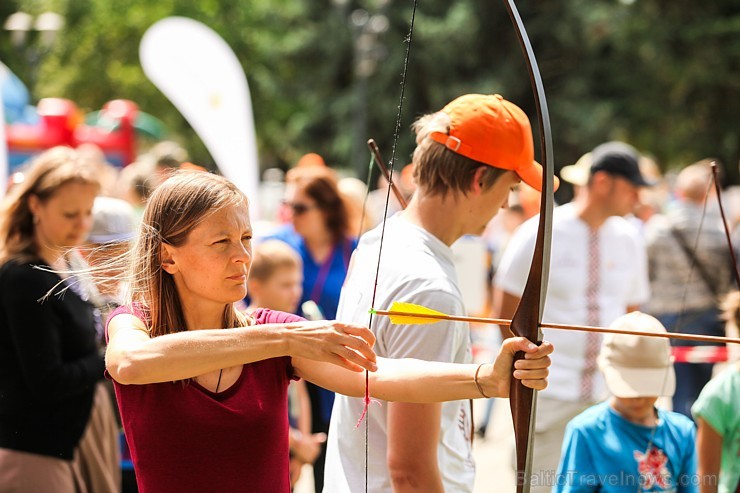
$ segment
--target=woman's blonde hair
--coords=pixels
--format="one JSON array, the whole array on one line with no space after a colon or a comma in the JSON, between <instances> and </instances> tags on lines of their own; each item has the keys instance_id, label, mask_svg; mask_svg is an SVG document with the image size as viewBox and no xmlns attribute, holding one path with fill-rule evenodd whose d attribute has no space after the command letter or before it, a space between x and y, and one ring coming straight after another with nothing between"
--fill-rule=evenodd
<instances>
[{"instance_id":1,"label":"woman's blonde hair","mask_svg":"<svg viewBox=\"0 0 740 493\"><path fill-rule=\"evenodd\" d=\"M228 206L248 207L248 199L235 185L224 178L207 172L197 171L177 171L154 190L146 206L139 234L130 253L128 278L129 282L125 303L143 306L147 312L152 337L186 330L182 305L176 289L173 277L162 268L162 244L180 246L186 241L189 234L195 227L214 213ZM223 316L223 328L245 326L249 323L248 317L237 310L233 303L226 306Z\"/></svg>"},{"instance_id":2,"label":"woman's blonde hair","mask_svg":"<svg viewBox=\"0 0 740 493\"><path fill-rule=\"evenodd\" d=\"M94 165L84 158L75 150L69 147L59 146L48 150L37 157L32 163L22 182L14 186L4 200L0 212L0 265L12 258L24 258L37 256L39 249L35 239L35 229L34 218L29 205L29 197L36 196L42 202L46 202L62 187L71 183L100 186Z\"/></svg>"}]
</instances>

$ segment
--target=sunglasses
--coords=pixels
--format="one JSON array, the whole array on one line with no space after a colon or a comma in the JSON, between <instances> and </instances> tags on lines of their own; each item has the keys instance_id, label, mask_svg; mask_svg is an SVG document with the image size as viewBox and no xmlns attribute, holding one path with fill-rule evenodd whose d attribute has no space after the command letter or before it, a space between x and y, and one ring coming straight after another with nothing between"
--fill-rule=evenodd
<instances>
[{"instance_id":1,"label":"sunglasses","mask_svg":"<svg viewBox=\"0 0 740 493\"><path fill-rule=\"evenodd\" d=\"M316 208L316 206L302 203L283 201L283 205L284 205L290 208L295 216L301 215L307 212L312 209Z\"/></svg>"}]
</instances>

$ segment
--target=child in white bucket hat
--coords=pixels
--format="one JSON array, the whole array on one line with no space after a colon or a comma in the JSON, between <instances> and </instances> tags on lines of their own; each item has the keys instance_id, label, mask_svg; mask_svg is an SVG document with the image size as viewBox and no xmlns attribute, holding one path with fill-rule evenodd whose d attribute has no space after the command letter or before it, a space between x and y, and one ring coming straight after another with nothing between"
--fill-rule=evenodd
<instances>
[{"instance_id":1,"label":"child in white bucket hat","mask_svg":"<svg viewBox=\"0 0 740 493\"><path fill-rule=\"evenodd\" d=\"M566 430L560 463L553 492L593 491L608 492L699 492L699 482L696 475L695 426L686 416L654 407L660 396L673 396L676 384L670 346L667 339L623 334L609 334L604 337L598 362L612 396L606 401L591 407L569 422ZM611 324L611 328L665 333L666 329L652 316L639 312L633 312L620 317Z\"/></svg>"}]
</instances>

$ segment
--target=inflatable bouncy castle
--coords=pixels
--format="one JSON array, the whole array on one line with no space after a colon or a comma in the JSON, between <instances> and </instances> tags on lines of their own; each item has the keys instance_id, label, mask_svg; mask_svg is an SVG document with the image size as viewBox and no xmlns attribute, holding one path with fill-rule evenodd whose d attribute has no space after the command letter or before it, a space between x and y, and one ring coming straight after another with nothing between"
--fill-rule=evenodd
<instances>
[{"instance_id":1,"label":"inflatable bouncy castle","mask_svg":"<svg viewBox=\"0 0 740 493\"><path fill-rule=\"evenodd\" d=\"M101 110L83 115L73 101L61 98L44 98L34 107L28 105L29 95L24 85L4 65L0 64L0 87L5 115L5 131L8 153L8 172L12 174L16 169L34 155L57 145L65 145L76 147L84 143L96 144L103 152L108 162L120 167L126 166L135 160L137 153L137 139L142 135L158 141L165 135L164 125L157 119L140 111L134 102L121 99L107 102Z\"/></svg>"}]
</instances>

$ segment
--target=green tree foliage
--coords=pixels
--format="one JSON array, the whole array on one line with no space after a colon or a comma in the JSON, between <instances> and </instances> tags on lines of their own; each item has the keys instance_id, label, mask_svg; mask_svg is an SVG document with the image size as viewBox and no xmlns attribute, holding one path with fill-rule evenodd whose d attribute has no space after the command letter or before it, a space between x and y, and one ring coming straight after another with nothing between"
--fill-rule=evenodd
<instances>
[{"instance_id":1,"label":"green tree foliage","mask_svg":"<svg viewBox=\"0 0 740 493\"><path fill-rule=\"evenodd\" d=\"M131 98L145 111L160 117L190 150L195 161L208 162L209 156L183 118L146 78L137 60L140 39L149 26L165 16L180 15L201 21L220 33L241 60L250 85L262 167L291 165L303 152L318 151L334 166L357 169L369 159L361 150L367 137L375 137L387 157L391 153L412 0L88 0L5 0L0 7L2 19L18 8L35 14L52 9L66 17L66 25L53 49L41 62L34 97L59 96L70 98L86 110L98 109L105 101L116 98ZM603 140L622 139L655 156L662 168L681 166L710 155L720 158L736 182L740 143L736 120L740 80L740 4L735 0L553 0L547 1L519 0L519 8L537 54L547 93L554 135L557 168L570 163ZM407 163L414 143L408 127L418 115L440 109L445 102L465 92L501 93L524 108L536 126L534 102L523 57L503 3L486 0L419 0L413 37L396 160L397 167ZM373 34L369 47L362 44L361 28L352 22L352 13L360 9L388 19L388 30ZM0 42L0 56L18 75L29 75L25 62L4 36Z\"/></svg>"}]
</instances>

